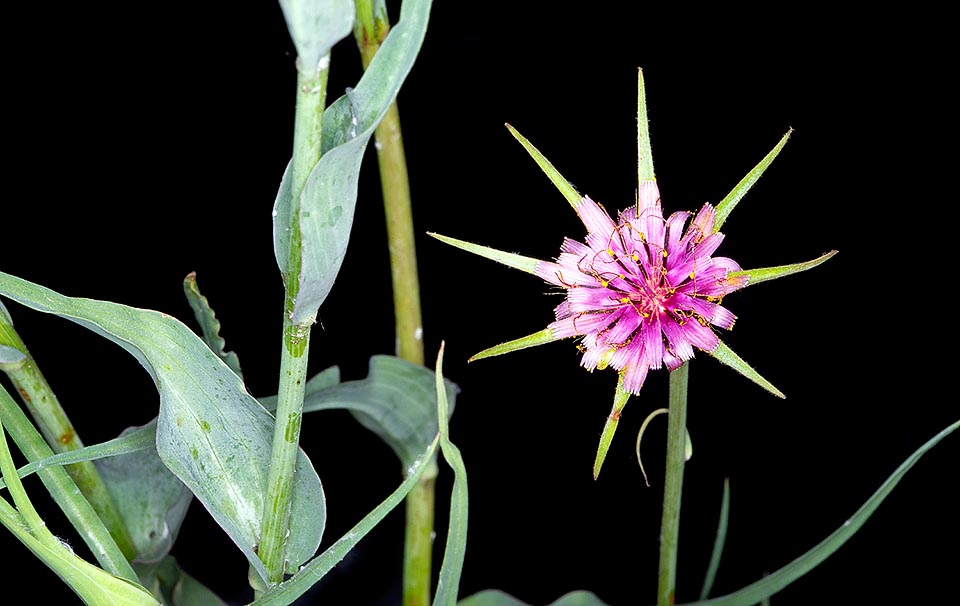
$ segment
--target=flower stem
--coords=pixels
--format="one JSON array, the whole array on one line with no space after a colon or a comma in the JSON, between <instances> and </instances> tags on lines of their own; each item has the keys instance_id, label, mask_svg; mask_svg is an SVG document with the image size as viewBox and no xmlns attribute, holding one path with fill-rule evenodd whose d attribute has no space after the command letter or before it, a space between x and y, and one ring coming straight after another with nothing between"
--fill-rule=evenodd
<instances>
[{"instance_id":1,"label":"flower stem","mask_svg":"<svg viewBox=\"0 0 960 606\"><path fill-rule=\"evenodd\" d=\"M7 374L50 447L57 453L66 452L82 448L83 444L61 404L6 314L0 312L0 344L18 351L24 356L15 362L0 363L0 369ZM66 466L66 470L103 522L126 559L131 561L136 555L136 549L124 522L99 472L91 460Z\"/></svg>"},{"instance_id":2,"label":"flower stem","mask_svg":"<svg viewBox=\"0 0 960 606\"><path fill-rule=\"evenodd\" d=\"M678 369L670 373L669 390L669 406L666 463L662 516L657 606L673 606L675 598L676 569L682 485L685 460L686 410L689 369L689 363L685 363Z\"/></svg>"},{"instance_id":3,"label":"flower stem","mask_svg":"<svg viewBox=\"0 0 960 606\"><path fill-rule=\"evenodd\" d=\"M421 309L410 192L397 103L393 102L374 133L382 188L391 269L396 330L396 354L402 359L420 365L424 364ZM406 498L406 521L402 605L407 606L425 606L430 603L434 520L436 464L434 459ZM354 33L360 51L363 68L367 68L390 30L384 3L370 0L356 0L357 16Z\"/></svg>"},{"instance_id":4,"label":"flower stem","mask_svg":"<svg viewBox=\"0 0 960 606\"><path fill-rule=\"evenodd\" d=\"M285 564L285 550L292 496L293 478L298 452L304 393L308 367L309 340L313 317L300 324L293 323L292 318L300 281L302 241L299 224L300 206L294 203L291 219L287 271L284 276L285 292L280 371L275 426L264 507L264 516L258 554L266 569L269 585L275 585L283 580ZM325 102L329 55L321 63L317 73L306 74L298 70L292 169L294 200L299 200L310 173L319 161L321 152L322 118Z\"/></svg>"}]
</instances>

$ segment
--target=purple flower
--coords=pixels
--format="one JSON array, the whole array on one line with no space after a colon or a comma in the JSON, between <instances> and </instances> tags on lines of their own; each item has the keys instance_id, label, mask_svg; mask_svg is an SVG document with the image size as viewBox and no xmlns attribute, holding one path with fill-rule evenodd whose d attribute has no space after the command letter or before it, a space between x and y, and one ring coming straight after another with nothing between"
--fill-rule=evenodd
<instances>
[{"instance_id":1,"label":"purple flower","mask_svg":"<svg viewBox=\"0 0 960 606\"><path fill-rule=\"evenodd\" d=\"M623 390L638 394L650 369L665 367L672 371L694 356L694 347L711 353L720 341L709 325L730 329L737 317L720 304L724 296L747 285L747 274L730 275L742 269L730 258L712 256L723 240L723 234L714 231L715 209L706 203L690 221L692 213L677 211L664 220L656 181L642 182L637 203L621 212L616 223L602 206L585 196L575 208L588 231L585 243L565 238L557 262L538 261L535 274L566 291L566 298L555 310L557 320L548 326L554 338L581 337L582 365L589 370L608 365L623 373Z\"/></svg>"}]
</instances>

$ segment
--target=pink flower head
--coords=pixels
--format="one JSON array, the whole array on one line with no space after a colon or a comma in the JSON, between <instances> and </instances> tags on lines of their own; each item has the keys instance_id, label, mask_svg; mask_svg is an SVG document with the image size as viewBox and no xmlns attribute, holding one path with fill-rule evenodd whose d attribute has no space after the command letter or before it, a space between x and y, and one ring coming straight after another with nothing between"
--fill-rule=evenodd
<instances>
[{"instance_id":1,"label":"pink flower head","mask_svg":"<svg viewBox=\"0 0 960 606\"><path fill-rule=\"evenodd\" d=\"M566 298L555 310L557 320L548 326L555 338L581 336L582 365L589 370L611 366L623 374L623 390L638 394L650 369L675 369L694 356L694 347L711 353L720 341L709 325L731 329L736 317L719 303L726 294L746 286L748 274L729 275L742 269L737 263L727 257L712 257L725 236L714 230L715 207L706 203L687 225L692 213L679 211L664 220L656 181L643 181L640 186L637 204L621 212L616 223L601 205L584 196L576 209L588 232L585 243L565 238L557 262L538 261L534 272L548 282L566 290Z\"/></svg>"}]
</instances>

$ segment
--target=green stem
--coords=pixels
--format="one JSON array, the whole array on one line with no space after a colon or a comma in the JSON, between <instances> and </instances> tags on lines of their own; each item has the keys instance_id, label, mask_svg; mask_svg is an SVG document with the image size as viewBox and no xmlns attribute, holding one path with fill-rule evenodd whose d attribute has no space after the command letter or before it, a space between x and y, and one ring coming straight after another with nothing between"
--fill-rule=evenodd
<instances>
[{"instance_id":1,"label":"green stem","mask_svg":"<svg viewBox=\"0 0 960 606\"><path fill-rule=\"evenodd\" d=\"M284 277L285 291L280 372L275 426L264 507L264 516L258 554L267 571L267 582L272 586L283 580L285 564L285 548L288 531L294 473L299 447L299 441L309 348L309 340L313 318L298 324L291 322L300 282L302 242L299 224L300 205L294 204L291 220L287 273ZM321 152L322 118L325 102L329 60L329 53L315 74L298 73L292 169L294 199L299 200L310 173L319 161Z\"/></svg>"},{"instance_id":2,"label":"green stem","mask_svg":"<svg viewBox=\"0 0 960 606\"><path fill-rule=\"evenodd\" d=\"M411 199L397 103L393 102L375 131L375 137L384 206L392 280L396 333L396 354L402 359L420 365L424 364L423 334ZM434 521L436 464L435 459L406 498L406 521L402 605L407 606L425 606L430 604ZM354 33L360 51L363 68L367 68L389 31L390 26L383 2L368 0L356 0L357 18Z\"/></svg>"},{"instance_id":3,"label":"green stem","mask_svg":"<svg viewBox=\"0 0 960 606\"><path fill-rule=\"evenodd\" d=\"M0 312L0 346L6 346L18 351L24 356L15 362L0 363L0 369L7 374L47 442L56 453L72 451L84 447L82 442L62 406L6 314ZM101 476L92 462L87 461L65 466L67 472L109 530L114 540L127 560L132 560L136 555L136 549L124 522Z\"/></svg>"},{"instance_id":4,"label":"green stem","mask_svg":"<svg viewBox=\"0 0 960 606\"><path fill-rule=\"evenodd\" d=\"M662 518L657 606L673 606L675 598L676 572L682 484L685 459L686 411L689 364L685 364L670 374L668 430Z\"/></svg>"},{"instance_id":5,"label":"green stem","mask_svg":"<svg viewBox=\"0 0 960 606\"><path fill-rule=\"evenodd\" d=\"M139 582L136 574L92 505L77 491L76 484L62 467L56 466L38 470L38 475L53 499L61 509L102 567L108 572L135 582ZM4 389L0 386L0 422L29 462L51 457L54 453L17 403Z\"/></svg>"}]
</instances>

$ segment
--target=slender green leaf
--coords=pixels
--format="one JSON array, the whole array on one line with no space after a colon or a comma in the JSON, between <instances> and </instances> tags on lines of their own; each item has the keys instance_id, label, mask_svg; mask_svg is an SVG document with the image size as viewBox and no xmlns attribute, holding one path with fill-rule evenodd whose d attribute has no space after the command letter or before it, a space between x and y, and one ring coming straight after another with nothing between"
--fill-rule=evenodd
<instances>
[{"instance_id":1,"label":"slender green leaf","mask_svg":"<svg viewBox=\"0 0 960 606\"><path fill-rule=\"evenodd\" d=\"M459 606L530 606L530 605L500 590L484 590L459 601ZM547 606L609 606L593 593L588 591L579 590L567 593Z\"/></svg>"},{"instance_id":2,"label":"slender green leaf","mask_svg":"<svg viewBox=\"0 0 960 606\"><path fill-rule=\"evenodd\" d=\"M471 362L486 358L500 355L556 341L557 339L553 334L552 330L548 328L536 333L497 345L484 350L472 356L469 360Z\"/></svg>"},{"instance_id":3,"label":"slender green leaf","mask_svg":"<svg viewBox=\"0 0 960 606\"><path fill-rule=\"evenodd\" d=\"M718 231L737 204L759 179L783 148L793 131L790 129L773 149L750 171L716 207L714 226L714 232Z\"/></svg>"},{"instance_id":4,"label":"slender green leaf","mask_svg":"<svg viewBox=\"0 0 960 606\"><path fill-rule=\"evenodd\" d=\"M708 353L722 363L732 368L761 387L780 398L785 398L785 395L758 373L724 343L720 340L714 350Z\"/></svg>"},{"instance_id":5,"label":"slender green leaf","mask_svg":"<svg viewBox=\"0 0 960 606\"><path fill-rule=\"evenodd\" d=\"M206 297L201 294L196 279L196 272L191 272L185 279L183 285L185 294L189 304L201 329L202 338L214 353L218 355L241 379L243 378L237 353L225 351L225 341L219 334L221 325L209 303Z\"/></svg>"},{"instance_id":6,"label":"slender green leaf","mask_svg":"<svg viewBox=\"0 0 960 606\"><path fill-rule=\"evenodd\" d=\"M713 549L705 577L700 596L701 601L707 599L712 589L721 558L725 542L729 517L729 498L730 494L729 479L724 480L721 508L719 516L718 526Z\"/></svg>"},{"instance_id":7,"label":"slender green leaf","mask_svg":"<svg viewBox=\"0 0 960 606\"><path fill-rule=\"evenodd\" d=\"M417 457L400 486L385 500L335 543L300 569L293 577L269 589L264 595L252 602L249 606L287 606L305 593L345 557L347 553L402 501L419 480L432 461L439 441L439 433L421 455Z\"/></svg>"},{"instance_id":8,"label":"slender green leaf","mask_svg":"<svg viewBox=\"0 0 960 606\"><path fill-rule=\"evenodd\" d=\"M468 492L466 468L459 450L449 439L449 419L450 413L442 371L443 343L441 343L436 366L436 396L437 400L441 450L444 458L454 471L455 475L452 489L448 529L443 560L433 603L434 606L456 606L466 547L468 512Z\"/></svg>"},{"instance_id":9,"label":"slender green leaf","mask_svg":"<svg viewBox=\"0 0 960 606\"><path fill-rule=\"evenodd\" d=\"M810 261L786 265L767 268L762 268L732 272L729 277L733 278L739 275L747 275L748 279L747 286L752 286L759 283L808 270L821 264L835 255L838 251L834 250L824 254L817 258Z\"/></svg>"},{"instance_id":10,"label":"slender green leaf","mask_svg":"<svg viewBox=\"0 0 960 606\"><path fill-rule=\"evenodd\" d=\"M837 550L859 530L904 476L923 455L944 438L960 427L960 419L937 434L907 458L867 501L839 528L810 550L775 572L750 585L728 595L691 604L688 606L751 606L780 591L816 567Z\"/></svg>"},{"instance_id":11,"label":"slender green leaf","mask_svg":"<svg viewBox=\"0 0 960 606\"><path fill-rule=\"evenodd\" d=\"M543 155L539 150L535 147L512 126L509 124L505 125L513 136L517 139L552 182L564 196L570 204L575 211L582 201L582 197L575 189Z\"/></svg>"},{"instance_id":12,"label":"slender green leaf","mask_svg":"<svg viewBox=\"0 0 960 606\"><path fill-rule=\"evenodd\" d=\"M392 29L355 88L349 91L324 111L322 130L322 156L310 174L299 200L295 201L288 177L282 182L274 210L274 248L281 271L285 271L289 221L294 208L299 210L303 252L300 283L292 319L293 323L298 324L313 318L332 287L346 251L356 203L359 171L366 146L376 127L395 98L418 53L426 32L432 0L406 0L402 5L399 21Z\"/></svg>"},{"instance_id":13,"label":"slender green leaf","mask_svg":"<svg viewBox=\"0 0 960 606\"><path fill-rule=\"evenodd\" d=\"M16 510L0 497L0 523L13 533L21 542L54 572L89 606L111 605L116 606L158 606L159 602L141 586L126 579L121 579L82 559L55 537L40 517L26 493L17 475L2 424L0 424L0 471L8 484L8 489L15 502Z\"/></svg>"},{"instance_id":14,"label":"slender green leaf","mask_svg":"<svg viewBox=\"0 0 960 606\"><path fill-rule=\"evenodd\" d=\"M86 327L122 346L142 364L157 384L160 400L156 444L161 461L194 493L262 576L264 566L256 555L273 429L273 417L248 393L238 376L187 327L166 314L100 301L67 297L0 271L0 293L38 311L55 314ZM307 456L300 450L295 479L288 562L293 569L316 553L325 521L325 501L319 479Z\"/></svg>"},{"instance_id":15,"label":"slender green leaf","mask_svg":"<svg viewBox=\"0 0 960 606\"><path fill-rule=\"evenodd\" d=\"M355 10L353 0L279 0L289 31L298 55L298 70L311 75L319 70L321 60L337 42L344 38L352 32Z\"/></svg>"},{"instance_id":16,"label":"slender green leaf","mask_svg":"<svg viewBox=\"0 0 960 606\"><path fill-rule=\"evenodd\" d=\"M52 498L68 519L103 569L117 576L135 581L138 577L106 526L91 504L82 494L74 481L63 467L54 466L39 470L39 477ZM0 385L0 420L28 461L50 460L53 451L20 405Z\"/></svg>"}]
</instances>

